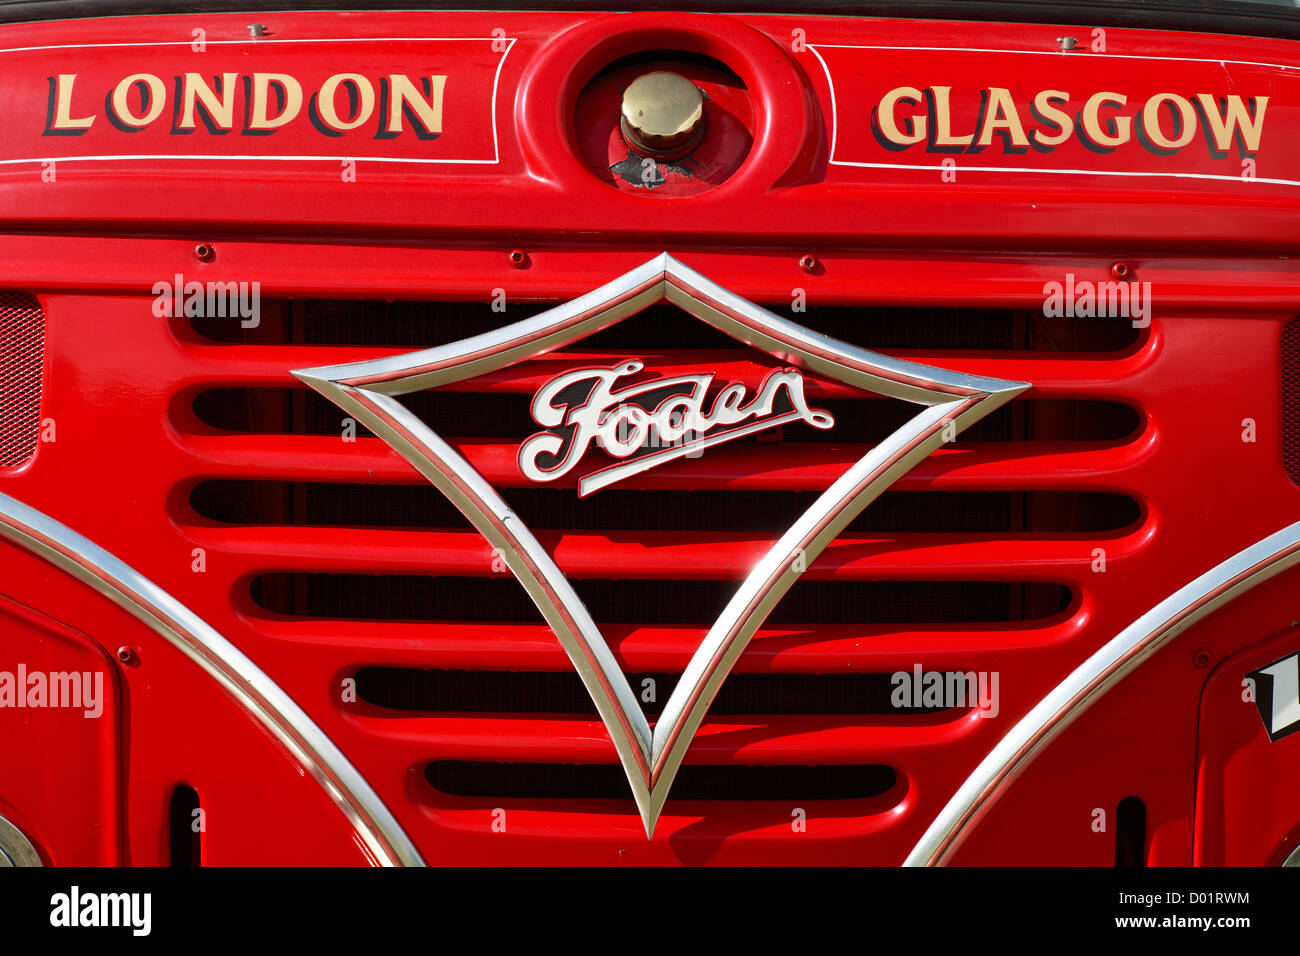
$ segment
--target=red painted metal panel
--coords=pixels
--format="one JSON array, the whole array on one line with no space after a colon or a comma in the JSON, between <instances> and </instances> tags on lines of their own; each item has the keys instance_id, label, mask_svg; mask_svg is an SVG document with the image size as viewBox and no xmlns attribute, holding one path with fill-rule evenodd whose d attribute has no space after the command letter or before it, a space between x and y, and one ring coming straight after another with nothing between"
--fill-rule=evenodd
<instances>
[{"instance_id":1,"label":"red painted metal panel","mask_svg":"<svg viewBox=\"0 0 1300 956\"><path fill-rule=\"evenodd\" d=\"M1295 652L1300 646L1294 624L1282 633L1255 643L1220 663L1204 687L1198 726L1196 828L1196 864L1214 866L1277 866L1295 849L1300 833L1289 798L1300 772L1295 756L1300 743L1293 734L1270 742L1267 725L1256 705L1258 687L1246 677L1260 668Z\"/></svg>"},{"instance_id":2,"label":"red painted metal panel","mask_svg":"<svg viewBox=\"0 0 1300 956\"><path fill-rule=\"evenodd\" d=\"M19 125L0 186L0 215L7 220L106 227L116 220L147 218L170 228L203 222L208 230L252 232L380 229L410 236L451 233L487 239L502 228L535 241L549 233L554 203L567 206L566 230L634 241L638 233L727 243L744 234L782 243L817 235L822 246L859 242L867 235L926 245L936 235L1036 248L1069 218L1076 249L1109 241L1111 223L1095 209L1127 210L1128 247L1282 248L1294 240L1294 163L1286 89L1297 66L1291 42L1116 29L1107 32L1104 50L1059 54L1060 25L970 24L839 18L685 16L680 14L390 13L364 20L341 14L268 13L267 37L249 39L243 15L131 18L7 27L3 58L22 83L8 94ZM1252 182L1241 181L1243 151L1218 159L1199 136L1171 156L1146 151L1136 139L1101 157L1071 141L1047 161L1037 150L1008 152L1006 166L1034 169L1068 165L1067 157L1095 161L1083 177L988 173L993 150L957 158L963 188L923 171L830 165L830 132L838 120L847 138L866 135L873 106L892 88L935 86L924 65L942 61L965 83L953 86L966 123L982 87L1005 89L1026 115L1041 90L1072 86L1071 113L1092 94L1121 86L1129 121L1152 94L1270 96ZM613 189L590 171L575 145L574 102L583 85L604 66L628 54L664 48L717 58L739 74L754 101L754 148L736 174L721 186L694 197L689 226L670 203ZM297 119L265 137L245 136L243 76L298 72L305 105L332 68L365 77L379 105L381 78L445 76L446 130L430 144L409 130L384 142L394 163L365 162L378 146L350 130L318 129L306 104ZM74 51L81 71L68 103L69 121L97 116L120 82L142 72L156 78L164 100L158 119L135 132L117 130L105 117L79 135L42 135L59 103L58 77ZM175 81L200 67L204 81L235 72L230 132L177 131ZM837 109L818 52L848 45L886 48L850 52ZM454 139L468 158L481 159L495 130L499 163L412 164L410 159L446 159ZM1138 170L1187 173L1190 169L1225 179L1148 181L1110 174ZM58 189L41 182L42 161L56 158ZM255 217L230 198L245 186L257 208ZM472 38L461 56L449 56L445 38ZM247 155L240 161L169 158L187 155ZM343 160L359 161L356 181L344 179ZM1172 204L1159 197L1170 187L1191 201ZM481 109L494 89L497 103L490 122ZM304 159L261 160L272 149ZM156 156L152 159L80 159L91 156ZM141 143L171 136L155 153ZM206 49L196 52L195 28L203 30ZM378 115L364 125L386 135ZM843 216L845 204L861 207L861 216ZM452 112L479 109L452 125ZM151 111L132 98L132 116ZM933 154L912 165L938 166ZM378 46L372 38L407 38Z\"/></svg>"}]
</instances>

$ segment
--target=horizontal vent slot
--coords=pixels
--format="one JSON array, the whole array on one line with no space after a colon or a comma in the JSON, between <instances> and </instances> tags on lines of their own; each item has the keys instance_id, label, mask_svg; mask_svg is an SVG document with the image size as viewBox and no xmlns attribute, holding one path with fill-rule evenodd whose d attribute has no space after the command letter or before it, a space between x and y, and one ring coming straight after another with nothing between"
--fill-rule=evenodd
<instances>
[{"instance_id":1,"label":"horizontal vent slot","mask_svg":"<svg viewBox=\"0 0 1300 956\"><path fill-rule=\"evenodd\" d=\"M835 338L869 349L984 350L1074 353L1123 351L1138 342L1141 333L1128 318L1049 318L1034 310L952 308L811 306L802 312L791 312L789 301L768 306L778 315ZM492 330L543 311L547 306L534 303L508 304L505 312L493 312L489 302L263 300L258 328L245 329L238 318L190 318L193 331L208 341L239 344L373 345L381 347L428 348ZM735 340L676 308L661 303L582 341L583 349L734 348Z\"/></svg>"},{"instance_id":2,"label":"horizontal vent slot","mask_svg":"<svg viewBox=\"0 0 1300 956\"><path fill-rule=\"evenodd\" d=\"M312 573L277 573L258 576L250 584L254 603L273 613L322 618L365 620L443 620L493 622L542 622L541 614L514 577L445 577ZM1071 590L1063 585L1042 582L880 581L847 582L802 580L777 605L767 620L773 624L849 623L969 623L1034 620L1053 617L1070 606ZM597 622L708 626L714 621L738 586L732 581L585 580L571 582Z\"/></svg>"},{"instance_id":3,"label":"horizontal vent slot","mask_svg":"<svg viewBox=\"0 0 1300 956\"><path fill-rule=\"evenodd\" d=\"M772 534L783 533L818 496L815 492L697 490L643 492L608 489L582 500L572 488L513 488L502 491L507 503L533 530L556 529L575 531L632 530L675 531L741 531ZM444 495L430 486L223 480L203 482L194 488L189 499L197 515L226 524L440 529L466 527L468 523ZM1133 526L1142 513L1136 501L1124 495L1088 492L885 492L843 532L1008 533L1021 531L1095 533Z\"/></svg>"},{"instance_id":4,"label":"horizontal vent slot","mask_svg":"<svg viewBox=\"0 0 1300 956\"><path fill-rule=\"evenodd\" d=\"M426 713L501 713L597 716L597 711L577 672L533 672L442 670L368 666L356 672L356 691L360 701L395 711ZM709 709L711 715L905 715L965 712L978 704L978 687L972 684L970 675L953 672L942 679L952 694L943 698L949 706L894 706L892 698L900 687L889 673L829 674L733 674L724 682ZM658 715L680 677L676 674L628 673L627 677L646 715Z\"/></svg>"},{"instance_id":5,"label":"horizontal vent slot","mask_svg":"<svg viewBox=\"0 0 1300 956\"><path fill-rule=\"evenodd\" d=\"M861 799L883 795L894 787L898 778L894 768L880 765L770 766L706 766L682 765L672 785L672 800L733 801L795 800L800 801ZM628 782L620 766L529 763L498 763L467 761L436 761L425 766L426 781L436 790L451 796L473 797L581 800L603 799L632 801Z\"/></svg>"},{"instance_id":6,"label":"horizontal vent slot","mask_svg":"<svg viewBox=\"0 0 1300 956\"><path fill-rule=\"evenodd\" d=\"M192 317L186 320L199 338L222 344L297 344L331 346L364 345L393 348L427 348L483 333L543 311L547 305L509 303L507 313L494 312L489 301L471 302L330 300L292 300L262 298L258 324L246 329L237 317Z\"/></svg>"},{"instance_id":7,"label":"horizontal vent slot","mask_svg":"<svg viewBox=\"0 0 1300 956\"><path fill-rule=\"evenodd\" d=\"M1026 399L1003 406L961 433L956 442L1001 441L1115 441L1134 435L1142 421L1135 408L1118 402L1058 399ZM212 428L232 432L268 434L342 435L346 413L318 394L305 389L233 388L205 390L194 397L193 412L200 422ZM522 393L425 391L403 395L400 400L405 407L449 440L497 440L516 444L539 430L528 411L531 396ZM751 437L730 442L731 446L779 440L805 442L878 443L918 414L917 407L900 401L820 399L813 403L836 416L836 425L824 431L799 422ZM357 425L356 434L367 436L371 433Z\"/></svg>"}]
</instances>

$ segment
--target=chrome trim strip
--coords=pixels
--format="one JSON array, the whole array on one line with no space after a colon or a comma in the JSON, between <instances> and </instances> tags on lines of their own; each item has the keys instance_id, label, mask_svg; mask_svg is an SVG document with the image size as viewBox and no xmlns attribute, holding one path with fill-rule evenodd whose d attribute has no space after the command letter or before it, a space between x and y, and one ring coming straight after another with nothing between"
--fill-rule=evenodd
<instances>
[{"instance_id":1,"label":"chrome trim strip","mask_svg":"<svg viewBox=\"0 0 1300 956\"><path fill-rule=\"evenodd\" d=\"M1172 639L1240 595L1300 563L1300 522L1296 522L1249 546L1185 585L1138 618L1080 665L1013 726L967 778L931 824L905 860L905 866L943 865L997 800L1046 745L1111 688Z\"/></svg>"},{"instance_id":2,"label":"chrome trim strip","mask_svg":"<svg viewBox=\"0 0 1300 956\"><path fill-rule=\"evenodd\" d=\"M351 824L364 847L380 865L424 865L418 851L387 807L349 760L307 714L249 658L183 604L115 556L53 518L9 496L0 493L0 536L44 559L93 588L152 629L195 662L292 754L297 763L321 785Z\"/></svg>"},{"instance_id":3,"label":"chrome trim strip","mask_svg":"<svg viewBox=\"0 0 1300 956\"><path fill-rule=\"evenodd\" d=\"M1028 384L946 371L874 353L812 331L746 301L664 253L600 288L535 316L470 338L414 353L292 373L383 439L451 500L498 553L531 596L580 674L609 732L632 789L649 839L683 758L720 684L773 607L836 535L876 497L943 442L950 422L953 436L1025 390ZM694 654L653 729L599 629L553 559L490 484L460 454L396 400L400 395L477 377L577 341L665 299L726 334L785 363L872 393L903 399L925 406L912 420L850 467L783 535L751 571Z\"/></svg>"}]
</instances>

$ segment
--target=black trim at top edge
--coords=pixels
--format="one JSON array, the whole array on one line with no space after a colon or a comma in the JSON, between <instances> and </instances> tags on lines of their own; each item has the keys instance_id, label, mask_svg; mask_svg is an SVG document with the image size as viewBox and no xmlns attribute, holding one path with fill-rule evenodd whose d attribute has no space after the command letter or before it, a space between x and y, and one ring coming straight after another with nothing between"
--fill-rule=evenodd
<instances>
[{"instance_id":1,"label":"black trim at top edge","mask_svg":"<svg viewBox=\"0 0 1300 956\"><path fill-rule=\"evenodd\" d=\"M413 0L381 0L375 4L352 0L100 0L0 0L0 23L123 16L244 12L254 16L271 12L356 10L577 11L660 11L924 18L928 19L1072 24L1171 30L1300 39L1300 9L1284 0L1066 0L1057 3L1040 0L771 0L657 0L643 4L626 0Z\"/></svg>"}]
</instances>

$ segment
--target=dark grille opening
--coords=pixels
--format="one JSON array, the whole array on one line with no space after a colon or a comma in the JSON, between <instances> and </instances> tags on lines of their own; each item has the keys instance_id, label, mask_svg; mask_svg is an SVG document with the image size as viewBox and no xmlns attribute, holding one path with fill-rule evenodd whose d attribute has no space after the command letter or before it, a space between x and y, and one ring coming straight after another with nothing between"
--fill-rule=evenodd
<instances>
[{"instance_id":1,"label":"dark grille opening","mask_svg":"<svg viewBox=\"0 0 1300 956\"><path fill-rule=\"evenodd\" d=\"M1281 358L1283 445L1282 451L1285 470L1293 482L1300 483L1300 318L1289 321L1283 328L1281 339Z\"/></svg>"},{"instance_id":2,"label":"dark grille opening","mask_svg":"<svg viewBox=\"0 0 1300 956\"><path fill-rule=\"evenodd\" d=\"M1146 853L1146 810L1144 802L1139 797L1131 796L1121 800L1116 809L1115 826L1116 836L1115 867L1145 867Z\"/></svg>"},{"instance_id":3,"label":"dark grille opening","mask_svg":"<svg viewBox=\"0 0 1300 956\"><path fill-rule=\"evenodd\" d=\"M357 698L372 705L396 711L428 713L503 713L599 716L589 694L576 672L538 672L443 670L390 667L366 667L355 673ZM969 675L955 672L943 679L953 692L946 706L895 706L892 699L899 688L890 673L826 674L768 674L734 673L724 682L708 712L713 715L905 715L965 712L978 704L978 688ZM628 672L627 678L647 716L657 716L678 682L679 674Z\"/></svg>"},{"instance_id":4,"label":"dark grille opening","mask_svg":"<svg viewBox=\"0 0 1300 956\"><path fill-rule=\"evenodd\" d=\"M1142 334L1128 318L1096 319L1049 318L1034 310L883 306L810 306L805 312L793 312L787 301L766 304L773 312L812 329L865 348L889 350L909 349L1034 351L1051 353L1116 352L1132 347ZM237 318L190 318L193 331L210 341L230 343L333 345L427 348L486 332L541 312L551 305L508 300L505 312L493 312L490 301L470 302L331 300L273 300L263 305L260 326L245 330ZM697 348L736 348L736 341L674 306L659 303L581 342L581 349L631 350Z\"/></svg>"},{"instance_id":5,"label":"dark grille opening","mask_svg":"<svg viewBox=\"0 0 1300 956\"><path fill-rule=\"evenodd\" d=\"M769 766L706 766L682 765L672 787L673 800L771 801L780 800L808 801L861 799L883 795L895 786L898 773L891 767L879 765ZM603 799L632 801L628 782L621 767L614 765L584 765L455 761L436 761L425 766L426 781L436 790L449 795L467 797L581 800Z\"/></svg>"},{"instance_id":6,"label":"dark grille opening","mask_svg":"<svg viewBox=\"0 0 1300 956\"><path fill-rule=\"evenodd\" d=\"M267 611L286 615L355 620L429 620L542 623L540 612L514 577L447 577L312 573L277 573L258 576L251 583L251 600ZM890 581L807 581L799 581L777 605L767 620L772 624L863 623L936 624L1038 620L1053 617L1069 607L1072 595L1068 586L1041 582ZM571 582L597 622L708 626L717 617L737 587L737 582L578 579Z\"/></svg>"},{"instance_id":7,"label":"dark grille opening","mask_svg":"<svg viewBox=\"0 0 1300 956\"><path fill-rule=\"evenodd\" d=\"M888 306L809 306L805 312L793 312L788 301L764 304L771 311L798 324L860 347L884 351L905 350L1076 352L1108 352L1125 350L1137 342L1141 332L1126 318L1087 320L1048 318L1031 310ZM692 348L723 349L736 348L736 340L673 305L661 305L652 307L573 346L593 350L681 349L686 342Z\"/></svg>"},{"instance_id":8,"label":"dark grille opening","mask_svg":"<svg viewBox=\"0 0 1300 956\"><path fill-rule=\"evenodd\" d=\"M261 434L342 435L346 413L317 393L305 389L208 389L194 397L193 408L196 417L205 425L226 431ZM459 439L495 439L521 441L537 430L529 413L530 395L496 392L422 391L403 396L401 400L408 409L426 422L439 423L444 437ZM358 425L354 431L358 437L373 437L367 429Z\"/></svg>"},{"instance_id":9,"label":"dark grille opening","mask_svg":"<svg viewBox=\"0 0 1300 956\"><path fill-rule=\"evenodd\" d=\"M37 298L28 294L0 290L0 468L17 467L27 462L35 453L39 438L43 377L45 317Z\"/></svg>"},{"instance_id":10,"label":"dark grille opening","mask_svg":"<svg viewBox=\"0 0 1300 956\"><path fill-rule=\"evenodd\" d=\"M610 490L580 500L575 489L543 488L506 488L503 496L530 528L578 531L631 530L674 531L738 531L775 534L783 532L816 499L816 493L712 490L646 492ZM229 524L282 524L343 527L464 528L468 522L444 496L430 486L220 480L199 483L190 494L191 506L202 517ZM1102 492L886 492L868 507L845 532L1013 533L1018 531L1095 533L1131 527L1141 515L1137 502L1126 496Z\"/></svg>"},{"instance_id":11,"label":"dark grille opening","mask_svg":"<svg viewBox=\"0 0 1300 956\"><path fill-rule=\"evenodd\" d=\"M186 784L177 784L173 790L168 811L169 855L169 865L173 867L195 867L201 865L201 842L202 822L199 796L194 788Z\"/></svg>"},{"instance_id":12,"label":"dark grille opening","mask_svg":"<svg viewBox=\"0 0 1300 956\"><path fill-rule=\"evenodd\" d=\"M1054 399L1023 399L1003 406L960 433L955 440L956 447L973 442L1052 441L1119 441L1135 434L1141 423L1140 413L1131 406L1116 402ZM835 415L836 424L828 429L782 427L784 441L875 444L883 440L916 415L920 408L903 402L848 399L825 399L813 403Z\"/></svg>"},{"instance_id":13,"label":"dark grille opening","mask_svg":"<svg viewBox=\"0 0 1300 956\"><path fill-rule=\"evenodd\" d=\"M1135 434L1142 421L1136 408L1117 402L1083 400L1025 399L1003 406L961 433L955 444L986 441L1117 441ZM263 434L341 435L346 413L315 392L304 389L209 389L195 396L192 409L199 420L210 427L226 431ZM414 414L449 440L490 440L517 444L539 430L529 414L530 395L521 393L427 391L401 396L401 402ZM865 399L827 399L812 402L836 415L836 425L826 431L798 423L732 442L728 446L774 441L877 444L917 414L920 408L900 401ZM356 435L371 438L369 431L357 425Z\"/></svg>"},{"instance_id":14,"label":"dark grille opening","mask_svg":"<svg viewBox=\"0 0 1300 956\"><path fill-rule=\"evenodd\" d=\"M263 300L258 328L244 329L237 318L189 318L190 326L200 337L216 342L238 344L373 345L383 347L423 349L493 330L541 311L548 306L507 300L507 312L493 312L491 301L471 302L328 300Z\"/></svg>"}]
</instances>

